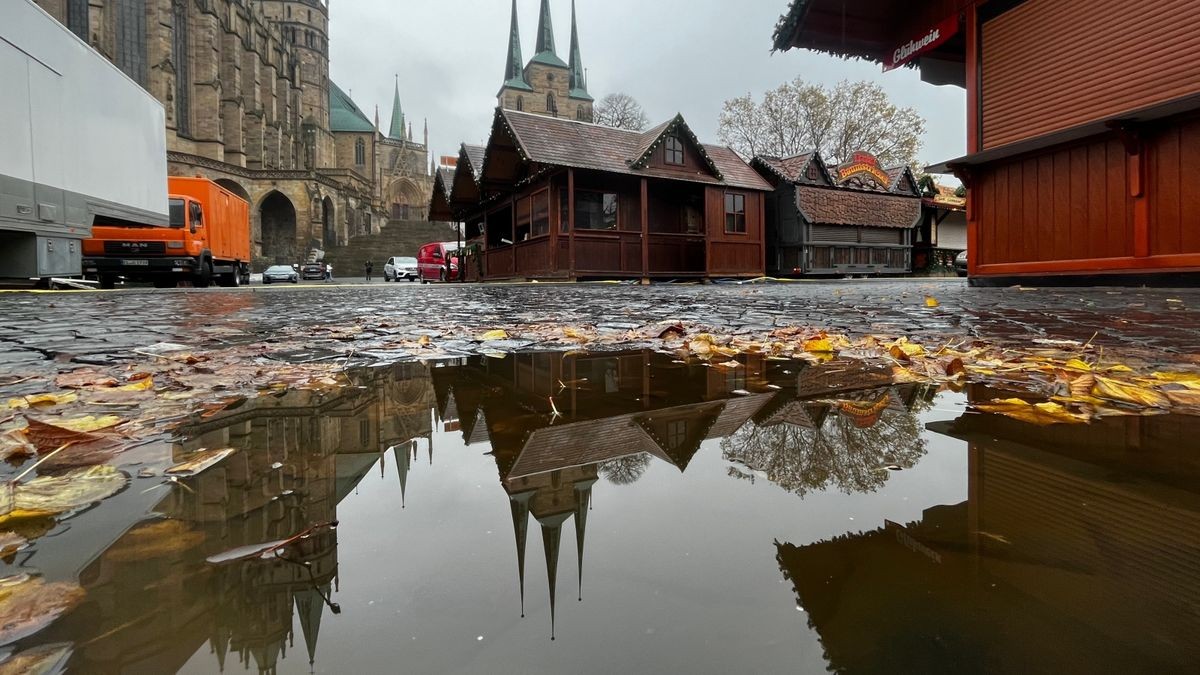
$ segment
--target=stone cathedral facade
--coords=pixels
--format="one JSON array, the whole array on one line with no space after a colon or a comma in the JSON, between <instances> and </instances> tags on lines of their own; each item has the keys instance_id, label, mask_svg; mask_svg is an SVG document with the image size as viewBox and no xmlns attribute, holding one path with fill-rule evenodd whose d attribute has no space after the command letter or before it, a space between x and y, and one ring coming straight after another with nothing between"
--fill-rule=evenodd
<instances>
[{"instance_id":1,"label":"stone cathedral facade","mask_svg":"<svg viewBox=\"0 0 1200 675\"><path fill-rule=\"evenodd\" d=\"M327 0L37 0L38 4L159 99L165 107L169 171L174 175L207 176L248 200L251 206L253 246L258 264L299 262L312 250L344 245L353 236L375 232L394 214L406 215L427 205L432 186L426 144L413 140L410 128L401 140L385 136L329 78L329 10ZM391 161L394 148L403 161Z\"/></svg>"}]
</instances>

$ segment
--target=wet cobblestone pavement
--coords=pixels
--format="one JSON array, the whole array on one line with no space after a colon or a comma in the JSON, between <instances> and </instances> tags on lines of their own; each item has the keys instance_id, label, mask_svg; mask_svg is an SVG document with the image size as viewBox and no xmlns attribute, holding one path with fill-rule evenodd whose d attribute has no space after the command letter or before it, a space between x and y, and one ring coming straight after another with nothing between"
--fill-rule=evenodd
<instances>
[{"instance_id":1,"label":"wet cobblestone pavement","mask_svg":"<svg viewBox=\"0 0 1200 675\"><path fill-rule=\"evenodd\" d=\"M175 342L200 350L247 343L265 343L320 327L360 325L362 332L326 340L330 354L365 353L396 338L409 338L434 331L467 337L480 331L548 323L623 332L669 320L701 325L719 333L755 335L782 326L816 327L850 335L885 334L929 341L974 338L1022 346L1035 339L1091 340L1095 346L1153 356L1164 362L1194 363L1200 351L1200 291L1173 289L971 289L959 280L814 282L765 285L610 285L415 286L405 285L307 287L280 289L140 291L0 295L0 374L12 375L66 362L100 364L141 358L135 350L159 342ZM487 343L490 351L509 351L544 346L521 338L518 329L511 340ZM438 343L446 351L466 353L478 351L478 344L465 339ZM926 307L925 296L936 297L939 307Z\"/></svg>"}]
</instances>

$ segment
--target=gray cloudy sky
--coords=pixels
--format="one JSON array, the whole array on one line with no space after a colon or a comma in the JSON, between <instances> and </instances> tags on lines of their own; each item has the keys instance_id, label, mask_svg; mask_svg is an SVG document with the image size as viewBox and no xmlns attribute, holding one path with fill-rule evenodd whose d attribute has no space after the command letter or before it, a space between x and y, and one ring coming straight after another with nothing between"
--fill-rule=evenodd
<instances>
[{"instance_id":1,"label":"gray cloudy sky","mask_svg":"<svg viewBox=\"0 0 1200 675\"><path fill-rule=\"evenodd\" d=\"M831 84L843 79L869 79L882 85L897 104L914 107L928 120L922 159L929 162L961 156L965 148L965 95L963 89L923 84L916 73L907 69L884 74L878 65L840 59L799 50L770 54L772 30L789 0L577 0L582 57L589 74L589 90L598 101L606 92L623 91L640 100L654 124L680 111L703 142L715 142L718 116L724 100L750 92L759 98L763 92L799 75L809 81ZM480 143L486 139L504 69L511 0L337 0L331 3L331 77L371 116L377 104L385 133L391 112L394 74L398 74L403 108L419 138L423 118L429 120L432 151L437 155L456 154L460 141ZM540 0L517 0L524 58L533 54ZM570 0L551 0L557 51L566 61L570 35Z\"/></svg>"}]
</instances>

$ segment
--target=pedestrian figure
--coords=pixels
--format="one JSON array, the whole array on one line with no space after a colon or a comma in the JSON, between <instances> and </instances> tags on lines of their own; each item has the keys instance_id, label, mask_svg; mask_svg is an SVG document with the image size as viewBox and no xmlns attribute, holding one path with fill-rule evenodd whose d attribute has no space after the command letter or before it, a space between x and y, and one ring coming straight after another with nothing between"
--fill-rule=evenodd
<instances>
[{"instance_id":1,"label":"pedestrian figure","mask_svg":"<svg viewBox=\"0 0 1200 675\"><path fill-rule=\"evenodd\" d=\"M368 283L372 280L373 262L367 261L364 266L365 274L365 279Z\"/></svg>"},{"instance_id":2,"label":"pedestrian figure","mask_svg":"<svg viewBox=\"0 0 1200 675\"><path fill-rule=\"evenodd\" d=\"M333 266L330 264L326 265L325 278L326 281L333 281Z\"/></svg>"}]
</instances>

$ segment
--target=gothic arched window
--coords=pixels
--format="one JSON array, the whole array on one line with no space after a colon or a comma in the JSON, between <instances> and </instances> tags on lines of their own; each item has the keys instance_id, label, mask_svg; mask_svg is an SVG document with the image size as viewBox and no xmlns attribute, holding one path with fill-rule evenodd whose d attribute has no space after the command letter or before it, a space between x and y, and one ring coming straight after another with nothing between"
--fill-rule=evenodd
<instances>
[{"instance_id":1,"label":"gothic arched window","mask_svg":"<svg viewBox=\"0 0 1200 675\"><path fill-rule=\"evenodd\" d=\"M90 44L89 33L89 5L88 0L68 0L67 9L67 24L70 30L74 33L81 39Z\"/></svg>"},{"instance_id":2,"label":"gothic arched window","mask_svg":"<svg viewBox=\"0 0 1200 675\"><path fill-rule=\"evenodd\" d=\"M116 13L116 37L115 62L120 69L137 82L143 86L147 84L147 59L146 55L147 41L147 16L145 0L117 0L115 5Z\"/></svg>"},{"instance_id":3,"label":"gothic arched window","mask_svg":"<svg viewBox=\"0 0 1200 675\"><path fill-rule=\"evenodd\" d=\"M523 111L524 107L523 96L518 96L516 103L516 111Z\"/></svg>"},{"instance_id":4,"label":"gothic arched window","mask_svg":"<svg viewBox=\"0 0 1200 675\"><path fill-rule=\"evenodd\" d=\"M185 136L190 134L190 60L188 52L189 36L187 10L187 2L177 1L172 5L173 28L172 55L176 75L175 86L176 129L177 133Z\"/></svg>"},{"instance_id":5,"label":"gothic arched window","mask_svg":"<svg viewBox=\"0 0 1200 675\"><path fill-rule=\"evenodd\" d=\"M548 93L546 101L546 111L548 114L557 115L558 110L557 109L556 101L553 93Z\"/></svg>"},{"instance_id":6,"label":"gothic arched window","mask_svg":"<svg viewBox=\"0 0 1200 675\"><path fill-rule=\"evenodd\" d=\"M358 138L355 147L355 164L359 166L365 166L365 143L362 138Z\"/></svg>"}]
</instances>

